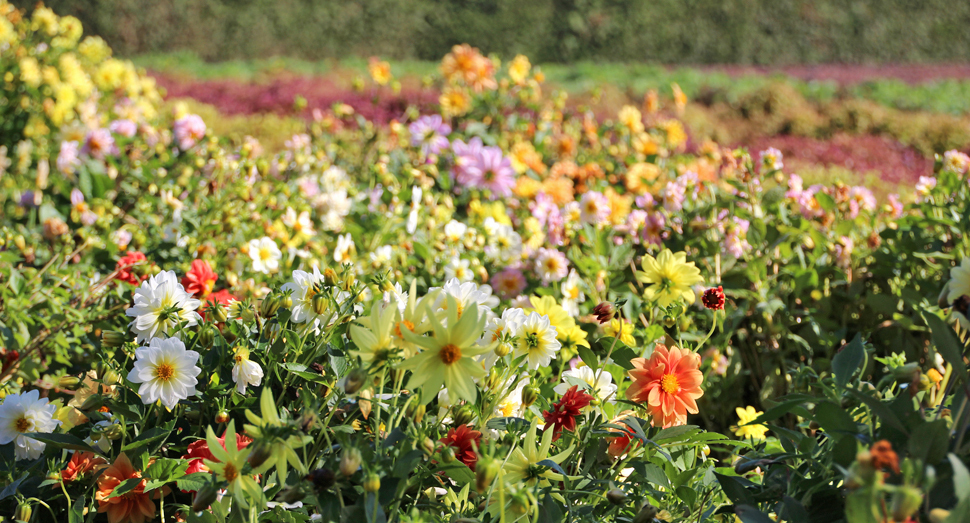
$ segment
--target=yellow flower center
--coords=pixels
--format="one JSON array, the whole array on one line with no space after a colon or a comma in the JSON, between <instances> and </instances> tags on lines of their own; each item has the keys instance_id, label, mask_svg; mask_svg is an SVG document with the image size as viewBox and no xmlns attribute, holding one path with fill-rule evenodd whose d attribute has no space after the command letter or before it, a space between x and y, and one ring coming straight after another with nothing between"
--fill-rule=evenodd
<instances>
[{"instance_id":1,"label":"yellow flower center","mask_svg":"<svg viewBox=\"0 0 970 523\"><path fill-rule=\"evenodd\" d=\"M155 376L158 380L163 381L169 381L174 376L175 372L174 366L167 362L159 365L155 368Z\"/></svg>"},{"instance_id":2,"label":"yellow flower center","mask_svg":"<svg viewBox=\"0 0 970 523\"><path fill-rule=\"evenodd\" d=\"M269 260L271 257L271 253L270 249L265 247L261 247L258 252L260 259L266 261L264 260Z\"/></svg>"},{"instance_id":3,"label":"yellow flower center","mask_svg":"<svg viewBox=\"0 0 970 523\"><path fill-rule=\"evenodd\" d=\"M671 374L664 374L661 379L661 389L666 393L672 394L678 392L680 389L679 383L677 377Z\"/></svg>"},{"instance_id":4,"label":"yellow flower center","mask_svg":"<svg viewBox=\"0 0 970 523\"><path fill-rule=\"evenodd\" d=\"M439 356L444 364L450 365L458 361L461 357L461 352L460 348L452 344L448 344L440 349Z\"/></svg>"},{"instance_id":5,"label":"yellow flower center","mask_svg":"<svg viewBox=\"0 0 970 523\"><path fill-rule=\"evenodd\" d=\"M21 417L15 421L15 429L17 432L24 433L28 432L32 426L32 422L25 417Z\"/></svg>"},{"instance_id":6,"label":"yellow flower center","mask_svg":"<svg viewBox=\"0 0 970 523\"><path fill-rule=\"evenodd\" d=\"M223 474L227 482L232 483L239 475L237 470L234 464L230 463L226 463L224 468L224 472Z\"/></svg>"},{"instance_id":7,"label":"yellow flower center","mask_svg":"<svg viewBox=\"0 0 970 523\"><path fill-rule=\"evenodd\" d=\"M234 356L234 359L235 363L239 364L239 363L243 362L244 359L242 355L237 354L237 355Z\"/></svg>"}]
</instances>

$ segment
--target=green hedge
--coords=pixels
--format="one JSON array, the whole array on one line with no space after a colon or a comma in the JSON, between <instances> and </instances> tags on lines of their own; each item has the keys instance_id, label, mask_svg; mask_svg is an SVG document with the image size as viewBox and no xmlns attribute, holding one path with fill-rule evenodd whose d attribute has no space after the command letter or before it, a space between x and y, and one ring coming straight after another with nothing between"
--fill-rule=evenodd
<instances>
[{"instance_id":1,"label":"green hedge","mask_svg":"<svg viewBox=\"0 0 970 523\"><path fill-rule=\"evenodd\" d=\"M117 52L125 55L190 49L208 60L285 55L314 59L352 55L377 55L396 58L439 59L453 44L465 42L504 56L522 52L537 61L568 61L581 59L673 63L747 63L766 64L844 62L852 63L969 61L970 52L970 2L960 0L395 0L50 0L46 3L60 14L75 14L91 32L102 35ZM16 0L23 7L33 6L34 0Z\"/></svg>"}]
</instances>

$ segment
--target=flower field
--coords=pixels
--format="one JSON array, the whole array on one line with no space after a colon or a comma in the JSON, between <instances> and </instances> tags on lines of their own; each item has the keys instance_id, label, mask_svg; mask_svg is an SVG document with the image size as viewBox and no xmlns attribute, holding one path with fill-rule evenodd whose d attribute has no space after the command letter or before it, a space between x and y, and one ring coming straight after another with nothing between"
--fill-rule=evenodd
<instances>
[{"instance_id":1,"label":"flower field","mask_svg":"<svg viewBox=\"0 0 970 523\"><path fill-rule=\"evenodd\" d=\"M877 196L865 186L805 183L778 149L750 150L707 142L689 145L683 92L674 84L669 100L655 93L605 116L569 103L523 55L504 62L466 45L454 46L431 79L437 97L401 97L389 63L371 59L366 87L374 115L337 100L311 110L305 127L274 152L251 137L230 140L183 104L166 106L153 79L82 30L80 22L40 7L27 14L0 0L0 61L4 74L0 152L0 515L23 522L556 522L964 522L970 520L970 386L967 364L970 323L970 157L956 150L940 152L906 194Z\"/></svg>"}]
</instances>

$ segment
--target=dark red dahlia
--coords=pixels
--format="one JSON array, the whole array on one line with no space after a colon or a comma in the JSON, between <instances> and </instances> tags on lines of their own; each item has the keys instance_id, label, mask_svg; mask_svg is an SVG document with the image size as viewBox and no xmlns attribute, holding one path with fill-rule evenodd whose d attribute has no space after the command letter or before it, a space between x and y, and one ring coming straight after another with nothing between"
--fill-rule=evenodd
<instances>
[{"instance_id":1,"label":"dark red dahlia","mask_svg":"<svg viewBox=\"0 0 970 523\"><path fill-rule=\"evenodd\" d=\"M481 432L470 429L467 425L463 424L455 428L450 430L446 436L440 439L441 442L455 449L456 458L473 470L474 470L479 457L475 449L480 445L481 436Z\"/></svg>"},{"instance_id":2,"label":"dark red dahlia","mask_svg":"<svg viewBox=\"0 0 970 523\"><path fill-rule=\"evenodd\" d=\"M191 268L182 279L181 282L186 292L193 295L197 298L202 298L208 295L212 290L214 284L218 278L216 274L206 261L198 259L192 262Z\"/></svg>"},{"instance_id":3,"label":"dark red dahlia","mask_svg":"<svg viewBox=\"0 0 970 523\"><path fill-rule=\"evenodd\" d=\"M559 438L563 429L574 431L576 427L576 417L580 415L583 409L589 405L593 398L592 396L583 391L578 391L578 386L574 385L564 394L560 401L554 404L552 411L544 411L543 414L546 425L552 424L554 429L554 441Z\"/></svg>"},{"instance_id":4,"label":"dark red dahlia","mask_svg":"<svg viewBox=\"0 0 970 523\"><path fill-rule=\"evenodd\" d=\"M118 260L116 267L117 273L116 279L127 282L136 286L148 278L148 271L140 270L146 267L137 265L147 260L143 252L133 251Z\"/></svg>"},{"instance_id":5,"label":"dark red dahlia","mask_svg":"<svg viewBox=\"0 0 970 523\"><path fill-rule=\"evenodd\" d=\"M724 309L725 301L725 295L721 286L717 286L719 287L707 289L702 296L702 301L705 307L712 310L720 310Z\"/></svg>"}]
</instances>

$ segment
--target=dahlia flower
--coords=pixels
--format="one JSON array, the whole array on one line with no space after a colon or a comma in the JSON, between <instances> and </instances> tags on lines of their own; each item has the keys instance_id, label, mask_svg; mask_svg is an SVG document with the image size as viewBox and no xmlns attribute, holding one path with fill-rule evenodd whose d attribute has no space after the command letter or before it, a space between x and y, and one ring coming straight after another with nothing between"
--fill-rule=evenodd
<instances>
[{"instance_id":1,"label":"dahlia flower","mask_svg":"<svg viewBox=\"0 0 970 523\"><path fill-rule=\"evenodd\" d=\"M126 311L126 315L133 318L128 327L137 335L137 342L144 342L156 337L177 335L180 324L189 327L195 326L201 318L196 311L201 304L199 300L192 298L179 283L174 271L165 271L151 277L136 288L133 294L134 305Z\"/></svg>"},{"instance_id":2,"label":"dahlia flower","mask_svg":"<svg viewBox=\"0 0 970 523\"><path fill-rule=\"evenodd\" d=\"M138 392L144 404L150 404L160 400L167 409L173 409L179 401L196 394L197 377L202 371L196 364L199 359L199 353L185 349L184 343L177 338L153 338L148 346L136 349L134 366L128 375L129 381L140 385Z\"/></svg>"},{"instance_id":3,"label":"dahlia flower","mask_svg":"<svg viewBox=\"0 0 970 523\"><path fill-rule=\"evenodd\" d=\"M644 294L644 299L655 302L661 307L666 307L682 299L690 303L694 303L695 297L692 286L704 280L694 262L686 262L686 252L672 253L669 249L665 249L655 258L650 255L644 255L642 262L644 272L637 272L636 276L639 281L647 285Z\"/></svg>"},{"instance_id":4,"label":"dahlia flower","mask_svg":"<svg viewBox=\"0 0 970 523\"><path fill-rule=\"evenodd\" d=\"M627 373L633 381L626 392L626 399L642 404L652 415L653 425L665 428L686 423L687 413L698 414L696 399L704 395L700 387L704 376L698 368L701 360L699 355L689 350L672 347L668 350L665 346L658 344L650 358L636 358L630 361L635 367Z\"/></svg>"},{"instance_id":5,"label":"dahlia flower","mask_svg":"<svg viewBox=\"0 0 970 523\"><path fill-rule=\"evenodd\" d=\"M0 446L14 442L14 455L16 460L33 459L38 459L46 447L46 443L31 438L26 434L35 433L51 433L63 422L52 418L56 410L55 405L51 405L47 398L40 398L38 390L32 390L24 393L7 395L0 406Z\"/></svg>"}]
</instances>

